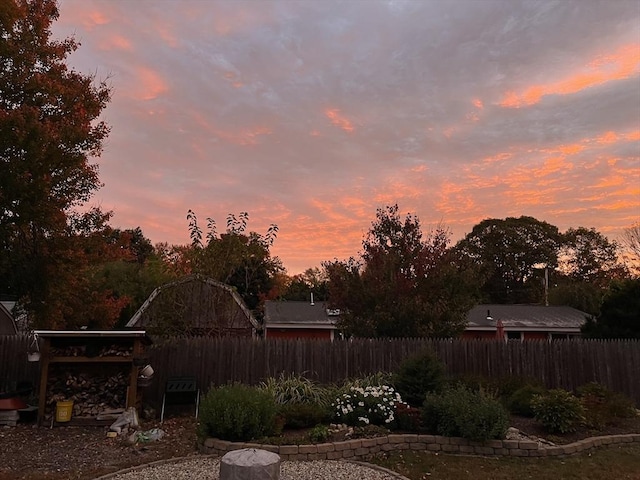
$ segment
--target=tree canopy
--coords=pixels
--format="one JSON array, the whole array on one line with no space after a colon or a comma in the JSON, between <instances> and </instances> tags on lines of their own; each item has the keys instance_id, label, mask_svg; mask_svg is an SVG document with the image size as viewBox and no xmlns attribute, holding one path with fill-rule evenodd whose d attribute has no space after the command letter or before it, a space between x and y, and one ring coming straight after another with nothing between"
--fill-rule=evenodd
<instances>
[{"instance_id":1,"label":"tree canopy","mask_svg":"<svg viewBox=\"0 0 640 480\"><path fill-rule=\"evenodd\" d=\"M231 213L227 217L226 233L217 234L216 222L212 218L207 219L208 228L204 243L202 239L202 231L199 226L195 213L190 210L188 214L190 236L192 241L191 248L184 249L183 254L188 263L188 273L197 273L235 287L247 306L255 312L257 317L261 317L260 306L271 290L275 276L284 270L279 259L271 256L270 249L277 237L278 227L272 224L265 235L246 231L249 217L248 212L242 212L237 216Z\"/></svg>"},{"instance_id":2,"label":"tree canopy","mask_svg":"<svg viewBox=\"0 0 640 480\"><path fill-rule=\"evenodd\" d=\"M640 339L640 278L614 281L605 294L599 314L596 318L590 317L582 328L582 334L589 338L604 338L608 339L619 338L635 338Z\"/></svg>"},{"instance_id":3,"label":"tree canopy","mask_svg":"<svg viewBox=\"0 0 640 480\"><path fill-rule=\"evenodd\" d=\"M329 280L329 297L331 306L341 310L339 327L348 335L375 337L445 337L457 335L464 327L467 312L475 301L473 284L465 281L468 277L458 269L451 256L448 246L450 234L444 227L439 227L424 238L418 217L408 214L403 220L398 212L398 204L377 210L376 218L363 242L363 250L359 259L329 262L323 264Z\"/></svg>"},{"instance_id":4,"label":"tree canopy","mask_svg":"<svg viewBox=\"0 0 640 480\"><path fill-rule=\"evenodd\" d=\"M561 235L557 227L529 216L522 216L518 218L509 217L505 219L487 219L474 226L471 232L456 245L458 255L465 257L477 264L485 280L482 289L486 301L492 303L533 303L542 300L542 283L533 279L541 276L541 268L555 269L558 264L558 256L561 240Z\"/></svg>"},{"instance_id":5,"label":"tree canopy","mask_svg":"<svg viewBox=\"0 0 640 480\"><path fill-rule=\"evenodd\" d=\"M58 42L51 39L51 24L59 17L56 2L52 0L9 0L2 3L0 11L0 248L3 252L0 268L1 290L20 299L37 325L46 322L62 325L74 308L64 298L70 301L75 284L85 282L82 276L87 258L83 251L81 224L91 225L95 211L82 215L73 214L73 209L86 202L100 185L97 165L90 163L90 158L98 156L109 131L108 125L98 119L110 98L110 90L104 82L96 84L94 78L69 69L65 63L66 57L79 46L71 37ZM62 293L63 286L72 290Z\"/></svg>"}]
</instances>

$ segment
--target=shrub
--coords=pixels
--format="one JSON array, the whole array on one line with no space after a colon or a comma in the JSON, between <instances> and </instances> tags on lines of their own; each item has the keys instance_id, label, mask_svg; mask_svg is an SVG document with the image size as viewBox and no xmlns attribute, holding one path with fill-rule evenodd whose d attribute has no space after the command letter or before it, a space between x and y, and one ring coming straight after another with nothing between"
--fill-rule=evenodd
<instances>
[{"instance_id":1,"label":"shrub","mask_svg":"<svg viewBox=\"0 0 640 480\"><path fill-rule=\"evenodd\" d=\"M507 400L506 405L509 411L514 414L529 417L534 417L534 413L530 403L535 395L541 395L545 393L545 389L543 387L535 385L525 385L513 393Z\"/></svg>"},{"instance_id":2,"label":"shrub","mask_svg":"<svg viewBox=\"0 0 640 480\"><path fill-rule=\"evenodd\" d=\"M408 358L401 363L393 383L405 402L414 407L420 407L428 393L440 391L444 383L444 366L434 354L428 351L422 353Z\"/></svg>"},{"instance_id":3,"label":"shrub","mask_svg":"<svg viewBox=\"0 0 640 480\"><path fill-rule=\"evenodd\" d=\"M610 390L604 386L595 382L591 382L582 386L577 389L577 393L585 410L585 424L589 427L598 429L610 424L614 424L618 418L630 418L636 415L635 404L631 399L623 394L616 392Z\"/></svg>"},{"instance_id":4,"label":"shrub","mask_svg":"<svg viewBox=\"0 0 640 480\"><path fill-rule=\"evenodd\" d=\"M297 403L295 404L307 403L327 406L330 399L327 389L304 377L305 376L294 374L285 374L283 371L278 378L270 377L260 384L260 388L266 390L272 394L277 404L283 405L290 403Z\"/></svg>"},{"instance_id":5,"label":"shrub","mask_svg":"<svg viewBox=\"0 0 640 480\"><path fill-rule=\"evenodd\" d=\"M384 385L393 386L394 377L392 373L380 371L375 373L355 378L352 378L344 381L343 386L345 391L353 387L379 387Z\"/></svg>"},{"instance_id":6,"label":"shrub","mask_svg":"<svg viewBox=\"0 0 640 480\"><path fill-rule=\"evenodd\" d=\"M327 426L319 424L314 427L309 433L308 436L309 440L313 443L320 443L326 441L329 435L329 431Z\"/></svg>"},{"instance_id":7,"label":"shrub","mask_svg":"<svg viewBox=\"0 0 640 480\"><path fill-rule=\"evenodd\" d=\"M562 389L553 389L542 395L535 395L531 401L531 406L536 420L540 422L547 431L551 433L565 433L574 431L577 427L584 419L584 409L579 399L569 392Z\"/></svg>"},{"instance_id":8,"label":"shrub","mask_svg":"<svg viewBox=\"0 0 640 480\"><path fill-rule=\"evenodd\" d=\"M199 438L212 437L230 441L247 441L274 434L277 407L271 393L260 389L239 384L234 384L211 389L203 398L200 406L198 434Z\"/></svg>"},{"instance_id":9,"label":"shrub","mask_svg":"<svg viewBox=\"0 0 640 480\"><path fill-rule=\"evenodd\" d=\"M395 419L396 417L395 428L407 432L417 433L422 431L421 413L421 409L402 403L396 405L396 412Z\"/></svg>"},{"instance_id":10,"label":"shrub","mask_svg":"<svg viewBox=\"0 0 640 480\"><path fill-rule=\"evenodd\" d=\"M280 406L278 413L284 418L283 426L289 428L295 429L312 427L329 419L330 415L329 411L324 407L320 405L311 403L289 403Z\"/></svg>"},{"instance_id":11,"label":"shrub","mask_svg":"<svg viewBox=\"0 0 640 480\"><path fill-rule=\"evenodd\" d=\"M455 436L477 441L482 441L504 438L508 424L509 417L507 412L499 401L481 391L474 391L462 385L447 389L441 394L433 393L426 396L422 409L422 418L423 426L431 433L447 436Z\"/></svg>"},{"instance_id":12,"label":"shrub","mask_svg":"<svg viewBox=\"0 0 640 480\"><path fill-rule=\"evenodd\" d=\"M337 397L332 404L336 420L351 426L378 425L390 426L391 422L395 420L396 405L403 402L401 396L391 387L386 385L378 387L352 387L346 392Z\"/></svg>"}]
</instances>

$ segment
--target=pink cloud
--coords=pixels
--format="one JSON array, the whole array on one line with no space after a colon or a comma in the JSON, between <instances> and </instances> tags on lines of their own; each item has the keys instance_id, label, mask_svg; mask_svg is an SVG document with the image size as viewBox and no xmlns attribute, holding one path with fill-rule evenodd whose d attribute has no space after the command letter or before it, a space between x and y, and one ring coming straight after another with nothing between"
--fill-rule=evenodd
<instances>
[{"instance_id":1,"label":"pink cloud","mask_svg":"<svg viewBox=\"0 0 640 480\"><path fill-rule=\"evenodd\" d=\"M339 109L326 109L324 113L325 113L326 117L330 119L332 124L336 126L349 133L354 133L354 128L352 122L345 116L341 114Z\"/></svg>"},{"instance_id":2,"label":"pink cloud","mask_svg":"<svg viewBox=\"0 0 640 480\"><path fill-rule=\"evenodd\" d=\"M138 100L152 100L163 94L168 92L169 88L167 83L159 73L147 67L136 67L135 70L136 84L132 90L131 95L134 98Z\"/></svg>"},{"instance_id":3,"label":"pink cloud","mask_svg":"<svg viewBox=\"0 0 640 480\"><path fill-rule=\"evenodd\" d=\"M640 65L640 44L629 44L620 46L617 51L611 54L601 55L586 64L583 69L551 83L530 86L526 88L519 94L513 91L505 93L500 103L501 107L514 108L532 105L538 103L544 95L567 95L576 93L587 88L599 85L607 82L629 78L638 74Z\"/></svg>"}]
</instances>

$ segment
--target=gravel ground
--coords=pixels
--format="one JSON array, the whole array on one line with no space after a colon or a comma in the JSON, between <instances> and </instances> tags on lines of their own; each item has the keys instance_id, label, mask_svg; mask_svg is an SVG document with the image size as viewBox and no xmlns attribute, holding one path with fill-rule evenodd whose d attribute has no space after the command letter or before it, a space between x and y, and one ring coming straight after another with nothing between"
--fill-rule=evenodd
<instances>
[{"instance_id":1,"label":"gravel ground","mask_svg":"<svg viewBox=\"0 0 640 480\"><path fill-rule=\"evenodd\" d=\"M332 478L338 480L406 480L406 478L383 468L358 462L338 461L306 461L302 462L283 461L280 467L280 480L324 480ZM203 480L219 480L219 469L220 459L212 457L199 457L176 462L160 463L120 473L115 473L101 477L95 480L190 480L194 479Z\"/></svg>"}]
</instances>

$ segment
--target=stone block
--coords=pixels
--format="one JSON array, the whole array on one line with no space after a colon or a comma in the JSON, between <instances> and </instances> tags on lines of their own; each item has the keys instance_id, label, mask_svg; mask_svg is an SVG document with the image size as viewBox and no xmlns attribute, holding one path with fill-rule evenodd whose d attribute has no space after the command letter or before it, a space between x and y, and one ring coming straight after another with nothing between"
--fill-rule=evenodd
<instances>
[{"instance_id":1,"label":"stone block","mask_svg":"<svg viewBox=\"0 0 640 480\"><path fill-rule=\"evenodd\" d=\"M335 451L335 447L333 443L323 443L321 444L317 444L317 452L320 453L324 453L332 451Z\"/></svg>"},{"instance_id":2,"label":"stone block","mask_svg":"<svg viewBox=\"0 0 640 480\"><path fill-rule=\"evenodd\" d=\"M372 447L378 444L376 438L369 438L367 439L362 439L361 442L361 446L364 447Z\"/></svg>"},{"instance_id":3,"label":"stone block","mask_svg":"<svg viewBox=\"0 0 640 480\"><path fill-rule=\"evenodd\" d=\"M502 442L503 448L514 449L519 448L519 441L517 440L503 440Z\"/></svg>"},{"instance_id":4,"label":"stone block","mask_svg":"<svg viewBox=\"0 0 640 480\"><path fill-rule=\"evenodd\" d=\"M418 440L419 442L423 442L428 444L431 443L435 443L435 436L433 435L418 435Z\"/></svg>"},{"instance_id":5,"label":"stone block","mask_svg":"<svg viewBox=\"0 0 640 480\"><path fill-rule=\"evenodd\" d=\"M527 457L529 456L529 452L530 451L517 448L518 449L509 449L509 454L510 456L519 457Z\"/></svg>"},{"instance_id":6,"label":"stone block","mask_svg":"<svg viewBox=\"0 0 640 480\"><path fill-rule=\"evenodd\" d=\"M394 443L396 444L405 442L405 436L401 434L389 434L388 437L389 443Z\"/></svg>"},{"instance_id":7,"label":"stone block","mask_svg":"<svg viewBox=\"0 0 640 480\"><path fill-rule=\"evenodd\" d=\"M519 441L518 447L521 449L526 450L537 450L539 447L537 442L533 441Z\"/></svg>"},{"instance_id":8,"label":"stone block","mask_svg":"<svg viewBox=\"0 0 640 480\"><path fill-rule=\"evenodd\" d=\"M437 443L427 444L427 450L430 451L441 451L441 445Z\"/></svg>"},{"instance_id":9,"label":"stone block","mask_svg":"<svg viewBox=\"0 0 640 480\"><path fill-rule=\"evenodd\" d=\"M336 442L334 443L335 451L343 451L348 449L351 448L349 443L348 441L344 441L342 442Z\"/></svg>"},{"instance_id":10,"label":"stone block","mask_svg":"<svg viewBox=\"0 0 640 480\"><path fill-rule=\"evenodd\" d=\"M444 444L446 445L441 445L441 449L443 452L454 453L459 453L459 451L460 445L448 444Z\"/></svg>"},{"instance_id":11,"label":"stone block","mask_svg":"<svg viewBox=\"0 0 640 480\"><path fill-rule=\"evenodd\" d=\"M427 444L426 443L422 443L414 442L416 443L410 443L409 445L410 450L423 451L426 449Z\"/></svg>"},{"instance_id":12,"label":"stone block","mask_svg":"<svg viewBox=\"0 0 640 480\"><path fill-rule=\"evenodd\" d=\"M435 442L441 445L448 444L450 443L450 439L449 437L441 436L435 436Z\"/></svg>"},{"instance_id":13,"label":"stone block","mask_svg":"<svg viewBox=\"0 0 640 480\"><path fill-rule=\"evenodd\" d=\"M563 447L559 446L556 446L552 447L548 447L544 449L546 451L546 455L549 456L559 456L564 454Z\"/></svg>"},{"instance_id":14,"label":"stone block","mask_svg":"<svg viewBox=\"0 0 640 480\"><path fill-rule=\"evenodd\" d=\"M389 441L388 436L384 436L382 437L378 437L376 440L378 445L380 445L389 443Z\"/></svg>"},{"instance_id":15,"label":"stone block","mask_svg":"<svg viewBox=\"0 0 640 480\"><path fill-rule=\"evenodd\" d=\"M296 445L281 445L279 449L279 453L282 455L294 455L298 453L298 446Z\"/></svg>"},{"instance_id":16,"label":"stone block","mask_svg":"<svg viewBox=\"0 0 640 480\"><path fill-rule=\"evenodd\" d=\"M329 460L334 460L342 458L342 451L330 451L326 453L328 461Z\"/></svg>"},{"instance_id":17,"label":"stone block","mask_svg":"<svg viewBox=\"0 0 640 480\"><path fill-rule=\"evenodd\" d=\"M460 445L459 448L460 453L468 454L472 454L475 453L475 447L468 445Z\"/></svg>"},{"instance_id":18,"label":"stone block","mask_svg":"<svg viewBox=\"0 0 640 480\"><path fill-rule=\"evenodd\" d=\"M318 449L317 450L317 445L299 445L298 450L299 454L304 454L317 453Z\"/></svg>"},{"instance_id":19,"label":"stone block","mask_svg":"<svg viewBox=\"0 0 640 480\"><path fill-rule=\"evenodd\" d=\"M483 455L493 455L494 453L494 449L490 447L482 446L475 446L474 449L476 454Z\"/></svg>"}]
</instances>

